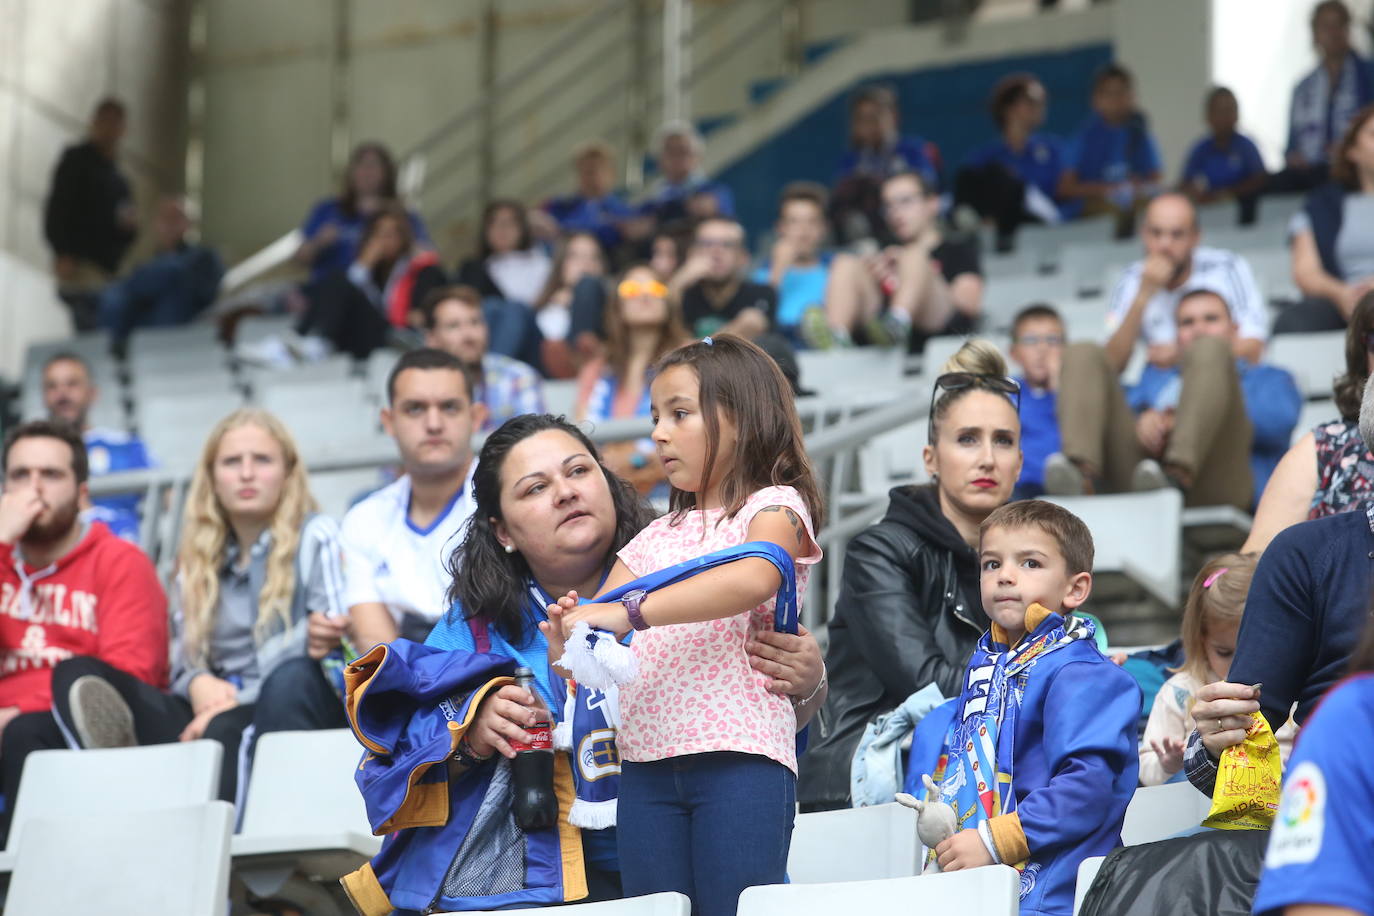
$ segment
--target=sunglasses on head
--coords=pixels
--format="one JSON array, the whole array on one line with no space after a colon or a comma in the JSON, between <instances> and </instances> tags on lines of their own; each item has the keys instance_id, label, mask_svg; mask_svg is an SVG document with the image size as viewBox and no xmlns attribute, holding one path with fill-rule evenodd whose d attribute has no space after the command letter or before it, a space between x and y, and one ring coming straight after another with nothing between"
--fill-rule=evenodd
<instances>
[{"instance_id":1,"label":"sunglasses on head","mask_svg":"<svg viewBox=\"0 0 1374 916\"><path fill-rule=\"evenodd\" d=\"M668 291L666 286L658 281L641 281L627 280L621 282L617 288L617 292L621 299L629 299L644 295L660 298L666 297Z\"/></svg>"},{"instance_id":2,"label":"sunglasses on head","mask_svg":"<svg viewBox=\"0 0 1374 916\"><path fill-rule=\"evenodd\" d=\"M935 381L932 393L929 415L929 440L933 443L935 439L935 420L936 404L941 392L950 393L976 388L1004 395L1010 400L1019 415L1021 392L1021 385L1011 377L961 372L952 372L940 375Z\"/></svg>"}]
</instances>

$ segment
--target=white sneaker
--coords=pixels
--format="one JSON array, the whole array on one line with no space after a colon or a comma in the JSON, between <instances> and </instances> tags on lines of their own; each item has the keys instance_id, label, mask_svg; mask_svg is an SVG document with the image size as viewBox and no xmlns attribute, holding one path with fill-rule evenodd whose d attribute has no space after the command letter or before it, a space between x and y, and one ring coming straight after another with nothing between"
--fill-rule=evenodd
<instances>
[{"instance_id":1,"label":"white sneaker","mask_svg":"<svg viewBox=\"0 0 1374 916\"><path fill-rule=\"evenodd\" d=\"M239 360L253 364L276 369L288 369L296 365L297 360L291 349L280 335L272 335L257 341L240 343L235 348L234 353Z\"/></svg>"},{"instance_id":2,"label":"white sneaker","mask_svg":"<svg viewBox=\"0 0 1374 916\"><path fill-rule=\"evenodd\" d=\"M1086 493L1085 479L1081 470L1061 452L1055 452L1047 458L1044 470L1044 487L1047 495L1060 496L1082 496Z\"/></svg>"},{"instance_id":3,"label":"white sneaker","mask_svg":"<svg viewBox=\"0 0 1374 916\"><path fill-rule=\"evenodd\" d=\"M69 689L68 700L74 730L82 747L86 749L128 747L137 746L132 712L120 693L107 681L95 675L86 675L77 679Z\"/></svg>"},{"instance_id":4,"label":"white sneaker","mask_svg":"<svg viewBox=\"0 0 1374 916\"><path fill-rule=\"evenodd\" d=\"M296 338L293 342L295 350L302 362L309 363L319 362L328 358L333 352L333 347L329 341L322 337L311 335Z\"/></svg>"},{"instance_id":5,"label":"white sneaker","mask_svg":"<svg viewBox=\"0 0 1374 916\"><path fill-rule=\"evenodd\" d=\"M1144 492L1168 488L1173 485L1159 463L1153 459L1146 458L1140 461L1135 467L1132 477L1132 490L1136 492Z\"/></svg>"}]
</instances>

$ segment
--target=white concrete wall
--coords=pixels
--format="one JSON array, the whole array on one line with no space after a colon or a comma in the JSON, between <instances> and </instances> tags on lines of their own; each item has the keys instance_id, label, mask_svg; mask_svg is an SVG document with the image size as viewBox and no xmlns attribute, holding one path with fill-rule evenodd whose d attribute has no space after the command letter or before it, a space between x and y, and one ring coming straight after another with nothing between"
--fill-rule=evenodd
<instances>
[{"instance_id":1,"label":"white concrete wall","mask_svg":"<svg viewBox=\"0 0 1374 916\"><path fill-rule=\"evenodd\" d=\"M123 98L131 112L122 163L133 184L140 208L149 214L159 191L175 191L181 188L185 144L187 0L6 0L0 7L0 184L0 310L0 376L15 377L24 348L31 339L58 337L69 330L65 312L37 279L48 275L51 255L42 237L42 210L53 168L63 148L83 136L93 106L107 94Z\"/></svg>"}]
</instances>

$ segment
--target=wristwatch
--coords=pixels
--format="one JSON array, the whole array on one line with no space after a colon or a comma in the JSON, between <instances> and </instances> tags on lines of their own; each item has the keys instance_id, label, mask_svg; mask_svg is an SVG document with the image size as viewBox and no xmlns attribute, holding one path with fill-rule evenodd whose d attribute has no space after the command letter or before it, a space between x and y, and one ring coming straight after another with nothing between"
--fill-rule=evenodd
<instances>
[{"instance_id":1,"label":"wristwatch","mask_svg":"<svg viewBox=\"0 0 1374 916\"><path fill-rule=\"evenodd\" d=\"M650 626L643 616L640 609L641 602L647 597L647 591L643 589L637 589L623 595L620 600L626 610L629 621L634 629L638 631L648 630Z\"/></svg>"}]
</instances>

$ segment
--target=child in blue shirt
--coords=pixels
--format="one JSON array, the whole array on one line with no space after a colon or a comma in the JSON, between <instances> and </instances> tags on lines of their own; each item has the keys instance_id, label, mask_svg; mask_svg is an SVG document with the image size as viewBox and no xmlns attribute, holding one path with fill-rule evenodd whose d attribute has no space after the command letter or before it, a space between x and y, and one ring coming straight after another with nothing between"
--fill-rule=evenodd
<instances>
[{"instance_id":1,"label":"child in blue shirt","mask_svg":"<svg viewBox=\"0 0 1374 916\"><path fill-rule=\"evenodd\" d=\"M1243 202L1242 223L1253 222L1255 211L1254 200L1267 181L1268 175L1257 147L1249 138L1237 132L1238 104L1233 92L1225 87L1215 87L1206 95L1205 114L1210 133L1195 144L1189 152L1180 182L1183 190L1198 204L1233 198Z\"/></svg>"},{"instance_id":2,"label":"child in blue shirt","mask_svg":"<svg viewBox=\"0 0 1374 916\"><path fill-rule=\"evenodd\" d=\"M1010 358L1022 370L1016 377L1021 386L1020 416L1022 428L1021 445L1023 461L1013 498L1018 499L1032 498L1044 494L1044 469L1047 458L1060 450L1059 424L1056 413L1056 391L1066 336L1064 321L1051 305L1036 303L1023 308L1014 319L1011 332Z\"/></svg>"},{"instance_id":3,"label":"child in blue shirt","mask_svg":"<svg viewBox=\"0 0 1374 916\"><path fill-rule=\"evenodd\" d=\"M1150 196L1161 175L1160 156L1154 139L1149 132L1144 114L1137 109L1132 76L1123 66L1112 64L1103 68L1094 78L1092 97L1093 113L1073 140L1065 157L1066 170L1059 186L1059 197L1079 201L1082 215L1093 215L1110 212L1129 218L1136 206Z\"/></svg>"},{"instance_id":4,"label":"child in blue shirt","mask_svg":"<svg viewBox=\"0 0 1374 916\"><path fill-rule=\"evenodd\" d=\"M1025 500L998 507L980 526L981 589L984 608L992 622L969 661L960 698L923 719L914 738L906 791L918 786L922 773L933 774L941 800L954 806L961 829L933 850L943 872L996 864L1014 865L1021 873L1020 914L1071 914L1078 867L1087 857L1103 855L1119 844L1125 811L1137 783L1136 725L1141 695L1133 679L1097 650L1093 622L1074 615L1091 593L1092 537L1084 523L1064 508L1041 500Z\"/></svg>"},{"instance_id":5,"label":"child in blue shirt","mask_svg":"<svg viewBox=\"0 0 1374 916\"><path fill-rule=\"evenodd\" d=\"M755 269L751 277L754 282L772 286L777 293L778 303L774 319L776 327L796 346L824 348L833 342L828 338L814 341L804 339L802 332L803 317L810 311L818 313L820 322L813 320L807 324L824 326L824 310L831 258L829 253L822 250L826 234L826 193L824 187L810 182L795 182L784 187L780 200L775 240L769 259Z\"/></svg>"}]
</instances>

